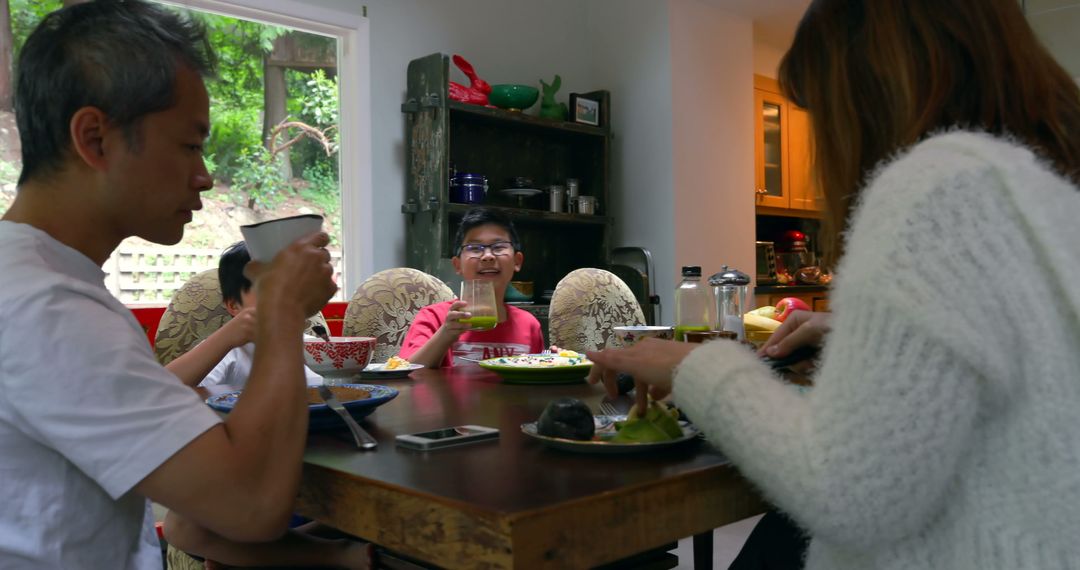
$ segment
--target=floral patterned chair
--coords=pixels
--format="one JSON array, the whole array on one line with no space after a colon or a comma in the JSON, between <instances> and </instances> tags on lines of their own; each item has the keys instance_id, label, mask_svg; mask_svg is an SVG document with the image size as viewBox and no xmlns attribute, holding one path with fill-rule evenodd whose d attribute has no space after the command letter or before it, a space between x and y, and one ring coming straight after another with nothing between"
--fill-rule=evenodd
<instances>
[{"instance_id":1,"label":"floral patterned chair","mask_svg":"<svg viewBox=\"0 0 1080 570\"><path fill-rule=\"evenodd\" d=\"M215 331L231 318L223 304L217 269L209 269L196 274L179 289L174 294L159 323L154 344L155 355L162 365L169 363ZM307 332L315 325L327 326L321 312L308 319Z\"/></svg>"},{"instance_id":2,"label":"floral patterned chair","mask_svg":"<svg viewBox=\"0 0 1080 570\"><path fill-rule=\"evenodd\" d=\"M594 268L582 268L567 274L556 286L550 303L549 316L551 342L559 347L578 351L603 349L616 342L613 327L629 325L643 325L645 321L641 307L630 288L614 274L606 270Z\"/></svg>"},{"instance_id":3,"label":"floral patterned chair","mask_svg":"<svg viewBox=\"0 0 1080 570\"><path fill-rule=\"evenodd\" d=\"M438 278L413 268L391 268L372 275L358 287L348 304L343 322L343 336L367 336L376 338L376 345L371 362L382 362L398 353L413 318L422 308L434 303L452 300L456 298L452 290Z\"/></svg>"}]
</instances>

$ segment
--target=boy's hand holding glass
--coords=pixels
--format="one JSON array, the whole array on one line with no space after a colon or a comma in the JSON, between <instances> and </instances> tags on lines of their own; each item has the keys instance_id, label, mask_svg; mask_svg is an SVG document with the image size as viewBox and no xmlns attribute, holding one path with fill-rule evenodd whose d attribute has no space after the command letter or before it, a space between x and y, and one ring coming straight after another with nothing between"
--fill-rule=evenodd
<instances>
[{"instance_id":1,"label":"boy's hand holding glass","mask_svg":"<svg viewBox=\"0 0 1080 570\"><path fill-rule=\"evenodd\" d=\"M490 330L496 326L498 321L493 284L490 280L464 280L461 285L460 299L465 303L468 310L469 316L458 321L469 326L473 330Z\"/></svg>"},{"instance_id":2,"label":"boy's hand holding glass","mask_svg":"<svg viewBox=\"0 0 1080 570\"><path fill-rule=\"evenodd\" d=\"M450 335L455 339L465 332L472 329L469 324L462 322L462 320L470 317L466 303L459 299L453 302L451 305L445 321L439 331Z\"/></svg>"}]
</instances>

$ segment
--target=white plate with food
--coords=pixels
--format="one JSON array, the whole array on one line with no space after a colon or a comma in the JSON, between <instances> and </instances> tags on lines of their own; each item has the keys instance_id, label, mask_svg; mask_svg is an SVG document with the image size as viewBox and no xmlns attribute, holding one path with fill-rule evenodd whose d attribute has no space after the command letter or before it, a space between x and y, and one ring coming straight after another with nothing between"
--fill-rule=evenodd
<instances>
[{"instance_id":1,"label":"white plate with food","mask_svg":"<svg viewBox=\"0 0 1080 570\"><path fill-rule=\"evenodd\" d=\"M361 378L376 378L385 379L406 377L412 372L419 369L424 368L424 365L413 363L393 355L387 362L375 363L369 364L361 373Z\"/></svg>"}]
</instances>

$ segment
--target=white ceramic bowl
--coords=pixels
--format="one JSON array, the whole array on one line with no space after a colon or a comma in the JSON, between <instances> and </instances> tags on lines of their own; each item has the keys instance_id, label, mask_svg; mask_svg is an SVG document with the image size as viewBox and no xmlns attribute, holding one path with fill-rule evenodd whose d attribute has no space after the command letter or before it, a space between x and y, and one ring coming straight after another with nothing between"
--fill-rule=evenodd
<instances>
[{"instance_id":1,"label":"white ceramic bowl","mask_svg":"<svg viewBox=\"0 0 1080 570\"><path fill-rule=\"evenodd\" d=\"M304 352L305 364L320 376L341 378L359 374L369 363L377 340L372 337L331 337L331 342L320 340L304 340Z\"/></svg>"},{"instance_id":2,"label":"white ceramic bowl","mask_svg":"<svg viewBox=\"0 0 1080 570\"><path fill-rule=\"evenodd\" d=\"M643 338L652 337L664 340L672 340L674 337L674 327L670 326L652 326L642 325L640 326L618 326L614 327L615 337L620 347L628 347L632 345Z\"/></svg>"},{"instance_id":3,"label":"white ceramic bowl","mask_svg":"<svg viewBox=\"0 0 1080 570\"><path fill-rule=\"evenodd\" d=\"M284 218L281 218L243 226L240 229L252 260L262 262L270 262L277 253L293 242L302 237L321 230L323 222L323 217L315 214L306 214Z\"/></svg>"}]
</instances>

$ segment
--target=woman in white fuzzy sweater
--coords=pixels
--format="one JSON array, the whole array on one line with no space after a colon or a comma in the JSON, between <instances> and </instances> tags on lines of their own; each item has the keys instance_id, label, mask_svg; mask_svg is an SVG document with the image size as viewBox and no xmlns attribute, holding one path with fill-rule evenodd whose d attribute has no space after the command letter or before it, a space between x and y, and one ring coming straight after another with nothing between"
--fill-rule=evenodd
<instances>
[{"instance_id":1,"label":"woman in white fuzzy sweater","mask_svg":"<svg viewBox=\"0 0 1080 570\"><path fill-rule=\"evenodd\" d=\"M657 398L672 392L677 403L769 498L812 536L804 566L811 569L1080 569L1080 192L1075 183L1080 167L1080 92L1035 40L1014 0L816 0L810 7L780 68L780 80L788 96L807 107L814 123L817 171L826 195L828 227L844 229L843 252L831 295L832 313L812 391L801 393L781 383L751 351L728 341L695 345L649 340L628 349L595 353L592 380L612 384L616 371L633 371L642 397L647 388ZM821 330L822 318L793 320L774 336L791 340Z\"/></svg>"}]
</instances>

